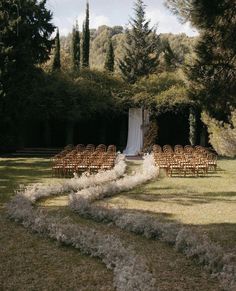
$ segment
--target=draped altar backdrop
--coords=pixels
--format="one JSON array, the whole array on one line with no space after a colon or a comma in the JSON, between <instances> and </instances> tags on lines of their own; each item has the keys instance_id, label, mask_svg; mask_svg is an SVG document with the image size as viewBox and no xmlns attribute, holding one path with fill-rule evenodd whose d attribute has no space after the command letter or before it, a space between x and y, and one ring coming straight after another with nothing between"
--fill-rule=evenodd
<instances>
[{"instance_id":1,"label":"draped altar backdrop","mask_svg":"<svg viewBox=\"0 0 236 291\"><path fill-rule=\"evenodd\" d=\"M129 116L128 135L127 146L123 153L127 156L134 156L138 154L142 149L143 147L144 131L145 127L149 122L149 113L148 111L143 109L144 108L130 108L129 111Z\"/></svg>"}]
</instances>

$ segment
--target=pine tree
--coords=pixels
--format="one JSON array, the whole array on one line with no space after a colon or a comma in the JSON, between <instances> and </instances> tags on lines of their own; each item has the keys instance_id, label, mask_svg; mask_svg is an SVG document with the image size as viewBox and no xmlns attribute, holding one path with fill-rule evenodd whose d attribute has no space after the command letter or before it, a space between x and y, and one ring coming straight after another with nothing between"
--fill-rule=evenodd
<instances>
[{"instance_id":1,"label":"pine tree","mask_svg":"<svg viewBox=\"0 0 236 291\"><path fill-rule=\"evenodd\" d=\"M79 32L78 23L77 21L76 24L74 28L73 27L72 38L72 57L73 67L74 71L79 71L80 67L80 36Z\"/></svg>"},{"instance_id":2,"label":"pine tree","mask_svg":"<svg viewBox=\"0 0 236 291\"><path fill-rule=\"evenodd\" d=\"M19 71L26 66L30 66L35 64L39 64L48 60L53 43L51 36L55 28L51 22L52 18L52 14L46 7L46 0L40 1L36 1L0 0L0 44L1 52L7 54L8 63L11 63L19 69Z\"/></svg>"},{"instance_id":3,"label":"pine tree","mask_svg":"<svg viewBox=\"0 0 236 291\"><path fill-rule=\"evenodd\" d=\"M90 44L90 37L89 20L89 4L87 1L86 8L86 18L84 23L83 24L83 34L82 51L82 67L87 68L85 67L89 67L89 62Z\"/></svg>"},{"instance_id":4,"label":"pine tree","mask_svg":"<svg viewBox=\"0 0 236 291\"><path fill-rule=\"evenodd\" d=\"M55 50L53 62L52 67L52 71L59 71L61 69L60 52L60 41L59 30L57 27L57 32L55 40Z\"/></svg>"},{"instance_id":5,"label":"pine tree","mask_svg":"<svg viewBox=\"0 0 236 291\"><path fill-rule=\"evenodd\" d=\"M119 61L119 66L122 73L124 79L130 83L135 83L139 78L155 72L158 64L158 56L157 49L158 41L155 29L149 28L150 20L146 20L145 15L145 6L142 0L137 0L134 7L135 17L130 20L131 30L126 30L126 43L124 47L124 59Z\"/></svg>"},{"instance_id":6,"label":"pine tree","mask_svg":"<svg viewBox=\"0 0 236 291\"><path fill-rule=\"evenodd\" d=\"M236 8L235 1L227 0L167 0L168 7L184 21L190 21L193 26L199 29L200 35L200 39L196 46L196 59L194 64L187 69L187 75L190 81L190 87L189 94L192 99L200 105L202 109L205 109L214 117L221 120L226 120L231 110L231 107L236 107L236 100L235 96L236 88L236 62L235 29L236 21L235 23Z\"/></svg>"},{"instance_id":7,"label":"pine tree","mask_svg":"<svg viewBox=\"0 0 236 291\"><path fill-rule=\"evenodd\" d=\"M32 90L37 91L35 84L37 78L42 73L35 65L41 64L49 59L50 53L53 43L51 36L55 28L52 22L52 13L46 8L46 0L39 1L13 0L1 0L0 3L0 121L0 140L10 144L16 146L17 142L22 146L21 140L23 139L27 112L31 111L32 106L37 107L33 101L32 95Z\"/></svg>"},{"instance_id":8,"label":"pine tree","mask_svg":"<svg viewBox=\"0 0 236 291\"><path fill-rule=\"evenodd\" d=\"M107 52L105 62L105 67L104 65L105 70L112 72L114 72L114 60L115 62L114 50L111 38L109 38L109 40Z\"/></svg>"},{"instance_id":9,"label":"pine tree","mask_svg":"<svg viewBox=\"0 0 236 291\"><path fill-rule=\"evenodd\" d=\"M35 64L40 64L48 60L53 43L51 36L55 28L51 22L52 18L52 14L46 7L46 0L40 1L41 2L35 1L1 0L0 5L0 95L9 95L15 80L22 75L22 71L31 70Z\"/></svg>"}]
</instances>

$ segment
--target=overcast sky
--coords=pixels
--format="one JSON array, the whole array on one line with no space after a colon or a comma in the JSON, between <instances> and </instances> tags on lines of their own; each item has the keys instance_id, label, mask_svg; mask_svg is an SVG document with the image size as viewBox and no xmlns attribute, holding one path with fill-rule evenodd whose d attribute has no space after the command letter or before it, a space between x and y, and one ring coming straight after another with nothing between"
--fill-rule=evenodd
<instances>
[{"instance_id":1,"label":"overcast sky","mask_svg":"<svg viewBox=\"0 0 236 291\"><path fill-rule=\"evenodd\" d=\"M133 6L134 0L89 0L90 8L90 28L96 28L102 25L114 26L118 25L127 26L129 19L129 17L133 15ZM86 0L48 0L48 8L53 12L54 18L54 24L59 27L61 35L65 35L71 32L73 25L77 18L81 30L82 25L85 15ZM151 20L152 25L158 24L157 33L179 33L183 32L190 36L196 35L198 33L188 24L181 24L174 15L171 14L164 5L164 0L143 0L146 5L146 17Z\"/></svg>"}]
</instances>

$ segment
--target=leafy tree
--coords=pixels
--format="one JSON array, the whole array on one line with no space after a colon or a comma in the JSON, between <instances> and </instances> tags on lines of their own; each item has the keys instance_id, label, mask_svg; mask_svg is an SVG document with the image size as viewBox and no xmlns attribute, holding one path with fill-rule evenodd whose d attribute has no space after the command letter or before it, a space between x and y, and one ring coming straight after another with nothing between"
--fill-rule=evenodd
<instances>
[{"instance_id":1,"label":"leafy tree","mask_svg":"<svg viewBox=\"0 0 236 291\"><path fill-rule=\"evenodd\" d=\"M164 72L157 74L153 74L142 78L137 81L133 86L133 95L132 99L134 103L133 105L148 107L154 112L158 114L170 111L175 112L181 111L182 108L188 107L190 103L189 99L187 95L187 91L183 77L181 71L176 71L174 72Z\"/></svg>"},{"instance_id":2,"label":"leafy tree","mask_svg":"<svg viewBox=\"0 0 236 291\"><path fill-rule=\"evenodd\" d=\"M190 95L192 99L196 101L214 117L220 120L227 120L227 117L230 113L231 106L236 107L236 101L235 95L236 89L236 48L234 38L236 31L236 21L235 23L236 8L235 1L225 0L167 0L167 4L170 9L179 16L182 21L189 21L200 31L200 40L196 46L196 53L197 57L193 65L188 68L187 72L190 82Z\"/></svg>"},{"instance_id":3,"label":"leafy tree","mask_svg":"<svg viewBox=\"0 0 236 291\"><path fill-rule=\"evenodd\" d=\"M35 70L34 65L40 64L49 59L49 56L53 43L51 36L54 30L54 26L51 22L52 18L52 14L46 7L46 1L38 1L34 0L30 1L24 0L19 1L15 0L1 0L0 5L0 91L0 114L1 122L0 127L1 135L5 137L20 135L21 129L24 128L23 124L26 117L25 108L28 108L29 88L31 81L31 76Z\"/></svg>"},{"instance_id":4,"label":"leafy tree","mask_svg":"<svg viewBox=\"0 0 236 291\"><path fill-rule=\"evenodd\" d=\"M158 62L158 57L157 49L158 41L155 29L149 28L150 20L147 21L145 17L145 6L142 0L137 0L134 7L135 17L131 19L130 23L131 25L131 30L126 30L126 43L124 47L124 58L119 62L119 66L122 73L124 79L130 83L134 83L141 77L146 76L156 71L157 66Z\"/></svg>"},{"instance_id":5,"label":"leafy tree","mask_svg":"<svg viewBox=\"0 0 236 291\"><path fill-rule=\"evenodd\" d=\"M41 63L45 61L49 58L49 55L53 42L50 38L53 31L54 31L54 27L51 22L52 18L52 13L46 9L46 0L38 2L37 0L30 1L24 0L20 1L14 0L2 0L0 4L0 16L3 21L1 21L0 31L1 43L4 48L11 47L11 55L9 55L9 61L13 61L17 67Z\"/></svg>"},{"instance_id":6,"label":"leafy tree","mask_svg":"<svg viewBox=\"0 0 236 291\"><path fill-rule=\"evenodd\" d=\"M60 50L60 39L59 30L57 27L57 32L55 40L55 49L53 62L52 67L52 71L59 71L61 68Z\"/></svg>"},{"instance_id":7,"label":"leafy tree","mask_svg":"<svg viewBox=\"0 0 236 291\"><path fill-rule=\"evenodd\" d=\"M205 112L202 113L202 120L207 126L209 135L209 139L211 144L215 150L219 155L230 157L236 157L236 110L234 109L231 113L229 120L229 123L224 123L212 118Z\"/></svg>"},{"instance_id":8,"label":"leafy tree","mask_svg":"<svg viewBox=\"0 0 236 291\"><path fill-rule=\"evenodd\" d=\"M46 0L39 2L35 0L31 1L21 0L23 1L11 0L2 0L0 3L0 69L2 88L5 87L5 91L9 89L9 85L7 89L7 81L10 77L13 78L16 73L20 73L22 69L26 70L26 68L30 67L34 64L42 63L48 59L49 59L49 55L53 42L50 38L53 31L54 31L54 27L51 22L52 18L51 12L46 9Z\"/></svg>"},{"instance_id":9,"label":"leafy tree","mask_svg":"<svg viewBox=\"0 0 236 291\"><path fill-rule=\"evenodd\" d=\"M90 37L89 20L89 4L87 1L86 8L86 18L84 23L83 24L83 34L82 51L82 67L85 67L83 68L89 67L89 63L90 45Z\"/></svg>"},{"instance_id":10,"label":"leafy tree","mask_svg":"<svg viewBox=\"0 0 236 291\"><path fill-rule=\"evenodd\" d=\"M115 62L114 50L111 38L109 40L107 52L106 56L105 65L105 70L112 72L114 72L114 60Z\"/></svg>"},{"instance_id":11,"label":"leafy tree","mask_svg":"<svg viewBox=\"0 0 236 291\"><path fill-rule=\"evenodd\" d=\"M79 71L80 67L80 37L78 25L78 22L76 22L76 26L73 28L72 37L72 57L73 67L74 71Z\"/></svg>"}]
</instances>

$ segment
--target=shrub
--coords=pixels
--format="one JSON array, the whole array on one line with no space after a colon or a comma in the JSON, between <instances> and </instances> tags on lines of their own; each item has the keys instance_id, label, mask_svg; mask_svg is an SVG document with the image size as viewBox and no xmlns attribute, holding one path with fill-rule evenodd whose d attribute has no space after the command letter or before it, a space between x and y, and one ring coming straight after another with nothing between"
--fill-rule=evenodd
<instances>
[{"instance_id":1,"label":"shrub","mask_svg":"<svg viewBox=\"0 0 236 291\"><path fill-rule=\"evenodd\" d=\"M208 129L210 142L213 147L218 154L224 156L231 157L235 157L236 155L236 108L231 114L230 123L226 123L222 122L210 117L206 112L202 113L202 121L206 124Z\"/></svg>"}]
</instances>

